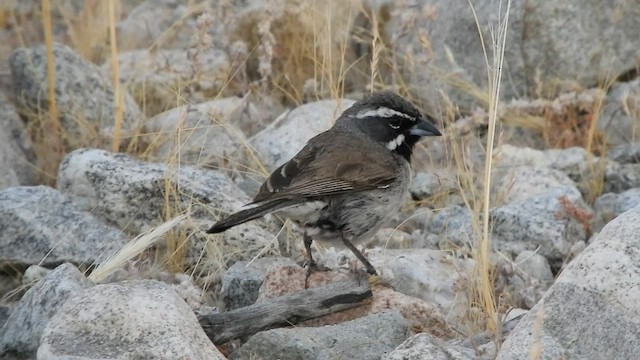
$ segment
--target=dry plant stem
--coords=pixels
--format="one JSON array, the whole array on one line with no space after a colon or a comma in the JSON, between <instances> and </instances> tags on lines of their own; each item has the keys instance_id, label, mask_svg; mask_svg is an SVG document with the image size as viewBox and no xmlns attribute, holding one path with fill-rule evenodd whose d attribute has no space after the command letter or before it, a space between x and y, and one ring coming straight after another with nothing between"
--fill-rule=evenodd
<instances>
[{"instance_id":1,"label":"dry plant stem","mask_svg":"<svg viewBox=\"0 0 640 360\"><path fill-rule=\"evenodd\" d=\"M50 147L54 156L51 162L52 166L57 166L58 160L62 153L63 148L62 143L62 135L61 128L55 95L55 74L53 50L53 41L51 17L51 9L49 0L42 0L43 16L43 24L47 58L47 69L49 117L51 128ZM53 169L45 169L45 172L54 174L56 170L54 167Z\"/></svg>"},{"instance_id":2,"label":"dry plant stem","mask_svg":"<svg viewBox=\"0 0 640 360\"><path fill-rule=\"evenodd\" d=\"M110 31L111 55L113 74L113 81L115 104L115 110L114 129L112 145L112 152L118 152L121 140L121 131L123 116L123 94L121 94L119 79L118 52L116 38L115 7L115 0L108 0L109 27Z\"/></svg>"},{"instance_id":3,"label":"dry plant stem","mask_svg":"<svg viewBox=\"0 0 640 360\"><path fill-rule=\"evenodd\" d=\"M487 327L492 331L497 331L498 322L492 283L490 278L489 259L490 237L489 218L491 179L492 160L500 94L500 88L506 43L506 39L511 1L507 0L507 8L504 17L498 25L498 39L492 36L493 44L493 60L491 64L488 57L478 19L471 1L469 1L479 32L487 69L488 83L490 92L489 115L489 125L487 141L484 175L483 226L483 232L480 242L480 256L479 263L480 277L479 292L483 307L488 319Z\"/></svg>"}]
</instances>

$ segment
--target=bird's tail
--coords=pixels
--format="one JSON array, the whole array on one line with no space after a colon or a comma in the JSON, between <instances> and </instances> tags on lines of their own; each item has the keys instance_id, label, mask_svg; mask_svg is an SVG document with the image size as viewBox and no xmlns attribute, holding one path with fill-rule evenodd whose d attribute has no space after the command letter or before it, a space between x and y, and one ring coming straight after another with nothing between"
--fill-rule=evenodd
<instances>
[{"instance_id":1,"label":"bird's tail","mask_svg":"<svg viewBox=\"0 0 640 360\"><path fill-rule=\"evenodd\" d=\"M230 228L249 221L263 216L278 209L286 206L286 204L290 200L284 199L277 200L265 203L252 208L246 209L233 214L224 219L220 220L209 229L206 233L220 233Z\"/></svg>"}]
</instances>

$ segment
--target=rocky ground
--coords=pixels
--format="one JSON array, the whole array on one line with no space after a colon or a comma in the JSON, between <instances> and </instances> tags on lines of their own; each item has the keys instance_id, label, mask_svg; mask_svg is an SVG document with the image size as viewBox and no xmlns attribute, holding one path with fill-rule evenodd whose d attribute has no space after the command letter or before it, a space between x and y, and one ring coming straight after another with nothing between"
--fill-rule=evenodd
<instances>
[{"instance_id":1,"label":"rocky ground","mask_svg":"<svg viewBox=\"0 0 640 360\"><path fill-rule=\"evenodd\" d=\"M24 1L0 5L0 256L0 357L11 359L527 359L631 359L640 356L640 80L638 75L640 8L637 4L574 0L551 2L528 0L513 1L507 43L499 129L493 160L490 204L491 252L488 259L479 257L478 247L487 126L486 67L472 14L466 1L362 1L363 8L336 2L154 1L118 1L118 77L122 87L113 89L114 66L106 37L100 44L102 2L53 1L55 96L60 129L50 120L46 49L43 45L40 2ZM198 322L197 314L231 311L303 289L302 244L299 230L275 217L258 220L214 236L203 233L222 214L229 214L247 204L266 175L297 152L310 137L329 128L338 114L369 91L370 85L398 90L437 118L445 136L421 144L414 159L414 182L401 211L364 250L385 284L373 287L373 300L367 305L289 327L262 331L250 337L213 345ZM311 287L351 276L355 258L345 249L316 248L319 260L333 271L311 277ZM488 260L499 324L493 329L478 301L478 263ZM495 0L474 1L483 32L501 15ZM172 219L177 225L145 244L139 237ZM375 34L387 45L379 54L379 74L371 81ZM352 62L351 71L341 72L340 61ZM341 59L325 56L331 49Z\"/></svg>"}]
</instances>

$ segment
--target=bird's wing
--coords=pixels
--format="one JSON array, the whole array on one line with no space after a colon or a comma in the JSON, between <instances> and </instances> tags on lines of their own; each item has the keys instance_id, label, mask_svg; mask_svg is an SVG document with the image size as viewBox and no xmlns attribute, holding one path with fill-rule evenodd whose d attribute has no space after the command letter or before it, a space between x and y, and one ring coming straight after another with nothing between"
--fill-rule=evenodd
<instances>
[{"instance_id":1,"label":"bird's wing","mask_svg":"<svg viewBox=\"0 0 640 360\"><path fill-rule=\"evenodd\" d=\"M395 180L396 174L393 157L385 152L380 152L376 144L364 144L352 135L330 132L321 134L310 140L307 144L296 156L273 172L261 187L254 199L254 203L285 198L295 199L310 198L336 194L348 191L361 191L385 187Z\"/></svg>"}]
</instances>

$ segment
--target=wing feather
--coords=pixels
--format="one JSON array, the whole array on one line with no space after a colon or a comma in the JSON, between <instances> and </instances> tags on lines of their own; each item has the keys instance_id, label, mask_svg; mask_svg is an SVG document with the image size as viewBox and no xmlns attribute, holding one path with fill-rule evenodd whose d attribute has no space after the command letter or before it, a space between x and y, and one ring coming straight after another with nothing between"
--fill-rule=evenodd
<instances>
[{"instance_id":1,"label":"wing feather","mask_svg":"<svg viewBox=\"0 0 640 360\"><path fill-rule=\"evenodd\" d=\"M310 140L304 148L288 162L284 164L274 171L265 182L254 199L254 203L270 200L289 198L311 198L337 194L349 191L363 191L387 186L395 180L396 176L393 156L386 152L381 152L378 144L365 144L353 135L333 132L329 131L321 134ZM330 146L320 146L323 144L333 144ZM354 146L357 142L358 147Z\"/></svg>"}]
</instances>

